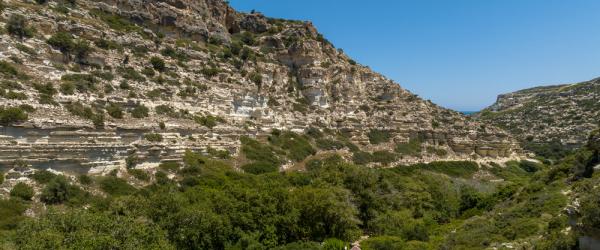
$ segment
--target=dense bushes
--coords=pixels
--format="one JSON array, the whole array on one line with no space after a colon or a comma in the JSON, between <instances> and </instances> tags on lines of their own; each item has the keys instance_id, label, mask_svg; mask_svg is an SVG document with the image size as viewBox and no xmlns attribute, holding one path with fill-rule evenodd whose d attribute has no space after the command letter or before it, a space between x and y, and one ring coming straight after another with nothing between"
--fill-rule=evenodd
<instances>
[{"instance_id":1,"label":"dense bushes","mask_svg":"<svg viewBox=\"0 0 600 250\"><path fill-rule=\"evenodd\" d=\"M241 167L245 172L253 174L261 174L273 172L277 172L280 168L278 166L270 163L264 162L252 162L254 163L249 163L244 165Z\"/></svg>"},{"instance_id":2,"label":"dense bushes","mask_svg":"<svg viewBox=\"0 0 600 250\"><path fill-rule=\"evenodd\" d=\"M10 196L13 197L19 198L26 201L31 200L34 195L34 191L33 188L26 184L22 182L20 182L13 187L10 192Z\"/></svg>"},{"instance_id":3,"label":"dense bushes","mask_svg":"<svg viewBox=\"0 0 600 250\"><path fill-rule=\"evenodd\" d=\"M45 170L41 170L37 171L30 177L34 180L39 184L46 184L48 183L56 177L57 176L53 173L49 171Z\"/></svg>"},{"instance_id":4,"label":"dense bushes","mask_svg":"<svg viewBox=\"0 0 600 250\"><path fill-rule=\"evenodd\" d=\"M52 212L37 219L28 219L19 229L15 242L24 249L59 249L63 248L76 249L108 249L112 248L135 249L175 249L168 243L165 233L153 223L139 220L133 217L124 216L108 213L98 213L82 210L63 212Z\"/></svg>"},{"instance_id":5,"label":"dense bushes","mask_svg":"<svg viewBox=\"0 0 600 250\"><path fill-rule=\"evenodd\" d=\"M133 194L136 190L134 187L129 184L124 180L116 177L109 176L102 179L99 183L101 190L111 195L116 196L120 196Z\"/></svg>"},{"instance_id":6,"label":"dense bushes","mask_svg":"<svg viewBox=\"0 0 600 250\"><path fill-rule=\"evenodd\" d=\"M268 140L272 145L279 147L283 150L285 150L288 158L295 161L302 161L307 157L316 153L316 151L311 145L309 140L306 136L287 131L282 132L277 130L274 130L269 137Z\"/></svg>"},{"instance_id":7,"label":"dense bushes","mask_svg":"<svg viewBox=\"0 0 600 250\"><path fill-rule=\"evenodd\" d=\"M568 175L548 177L552 172L546 166L515 162L507 163L504 183L490 182L471 178L480 167L474 162L438 162L379 169L350 164L338 155L319 155L303 162L307 171L278 171L280 163L291 158L289 150L305 151L303 139L310 145L311 139L302 135L274 130L268 140L242 138L242 157L238 160L217 160L218 153L209 151L207 155L186 151L181 165L175 162L163 162L150 185L135 188L113 174L88 182L86 188L100 188L107 197L97 197L82 191L60 176L54 177L44 188L41 199L49 205L67 203L58 215L50 210L50 215L21 223L23 210L7 211L8 218L0 217L0 226L17 227L19 236L13 242L17 247L42 246L51 247L105 247L108 241L113 248L206 249L338 249L357 239L360 235L369 234L370 238L361 242L362 249L477 249L494 247L503 242L529 242L536 246L573 246L573 231L563 233L567 225L565 216L559 216L568 201L563 193ZM580 199L583 225L592 228L599 228L598 215L597 177L581 180L570 190L586 195ZM145 171L128 168L128 173L147 184L152 180ZM235 169L227 163L248 163L242 166L244 173ZM574 157L565 163L566 174L578 158ZM95 226L94 235L88 233L88 227L79 223L89 223ZM109 227L120 236L104 237ZM495 171L499 166L489 163L484 170ZM4 201L0 201L0 216L5 214ZM114 226L113 221L130 224ZM68 226L69 230L62 229L58 224ZM62 197L54 201L48 197Z\"/></svg>"},{"instance_id":8,"label":"dense bushes","mask_svg":"<svg viewBox=\"0 0 600 250\"><path fill-rule=\"evenodd\" d=\"M85 201L85 198L88 194L80 189L80 188L69 183L69 182L65 177L61 176L57 176L49 182L42 191L40 198L41 201L50 204L60 204L66 202L77 204Z\"/></svg>"},{"instance_id":9,"label":"dense bushes","mask_svg":"<svg viewBox=\"0 0 600 250\"><path fill-rule=\"evenodd\" d=\"M0 106L0 125L5 126L7 126L14 123L26 121L28 119L28 115L26 113L23 109L17 107L13 107L5 108Z\"/></svg>"}]
</instances>

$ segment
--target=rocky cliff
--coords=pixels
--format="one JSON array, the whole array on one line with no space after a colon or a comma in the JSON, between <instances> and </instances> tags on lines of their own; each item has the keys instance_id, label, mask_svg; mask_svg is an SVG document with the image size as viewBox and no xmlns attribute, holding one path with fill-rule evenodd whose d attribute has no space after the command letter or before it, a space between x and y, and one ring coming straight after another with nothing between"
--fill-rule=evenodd
<instances>
[{"instance_id":1,"label":"rocky cliff","mask_svg":"<svg viewBox=\"0 0 600 250\"><path fill-rule=\"evenodd\" d=\"M574 84L540 87L523 90L498 96L497 102L479 113L477 117L484 122L488 122L504 128L523 141L538 143L547 143L553 141L558 141L564 145L578 147L586 144L588 132L594 129L600 120L600 79L595 79L590 81Z\"/></svg>"},{"instance_id":2,"label":"rocky cliff","mask_svg":"<svg viewBox=\"0 0 600 250\"><path fill-rule=\"evenodd\" d=\"M447 159L501 158L513 156L519 147L507 133L421 99L391 80L357 63L331 44L308 22L268 18L259 13L239 13L220 0L150 0L51 1L41 4L31 1L3 0L0 25L5 28L0 35L0 74L2 81L0 105L4 114L0 139L0 161L7 163L19 158L34 162L77 160L96 166L122 163L125 156L135 154L149 162L178 158L186 150L224 149L237 154L240 135L261 136L274 129L302 132L312 128L341 135L365 151L390 150L397 146L418 141L418 150L398 160L403 163Z\"/></svg>"}]
</instances>

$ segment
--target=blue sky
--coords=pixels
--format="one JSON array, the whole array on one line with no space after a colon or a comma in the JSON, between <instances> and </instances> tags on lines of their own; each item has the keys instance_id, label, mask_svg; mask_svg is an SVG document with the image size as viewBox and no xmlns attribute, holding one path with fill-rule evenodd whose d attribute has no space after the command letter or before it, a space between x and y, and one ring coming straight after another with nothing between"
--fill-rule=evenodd
<instances>
[{"instance_id":1,"label":"blue sky","mask_svg":"<svg viewBox=\"0 0 600 250\"><path fill-rule=\"evenodd\" d=\"M422 97L449 108L462 111L478 110L493 103L498 94L535 86L585 81L600 76L600 1L594 0L368 0L230 0L231 5L238 10L248 12L253 9L272 17L312 21L319 31L337 47L341 48L358 62L364 64L398 82L401 86Z\"/></svg>"}]
</instances>

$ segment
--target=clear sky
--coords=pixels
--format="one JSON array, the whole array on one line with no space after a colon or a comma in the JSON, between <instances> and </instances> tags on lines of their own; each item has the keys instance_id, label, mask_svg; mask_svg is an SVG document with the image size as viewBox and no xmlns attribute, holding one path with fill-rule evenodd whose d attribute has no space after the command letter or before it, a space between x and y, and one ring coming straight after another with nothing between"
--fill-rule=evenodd
<instances>
[{"instance_id":1,"label":"clear sky","mask_svg":"<svg viewBox=\"0 0 600 250\"><path fill-rule=\"evenodd\" d=\"M407 89L442 106L461 111L478 110L493 103L498 94L535 86L584 81L600 76L600 0L367 0L230 0L231 5L238 10L248 12L254 9L272 17L312 21L321 33L337 47L342 49L359 63L366 65L394 80Z\"/></svg>"}]
</instances>

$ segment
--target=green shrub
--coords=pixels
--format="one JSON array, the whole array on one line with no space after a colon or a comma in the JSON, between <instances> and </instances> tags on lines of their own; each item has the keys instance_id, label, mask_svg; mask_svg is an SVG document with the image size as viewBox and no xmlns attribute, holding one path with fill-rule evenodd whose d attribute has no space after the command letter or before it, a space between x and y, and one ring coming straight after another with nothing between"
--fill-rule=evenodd
<instances>
[{"instance_id":1,"label":"green shrub","mask_svg":"<svg viewBox=\"0 0 600 250\"><path fill-rule=\"evenodd\" d=\"M373 157L371 153L362 151L358 151L353 153L353 162L356 164L363 165L369 163L373 161Z\"/></svg>"},{"instance_id":2,"label":"green shrub","mask_svg":"<svg viewBox=\"0 0 600 250\"><path fill-rule=\"evenodd\" d=\"M5 176L4 172L0 171L0 185L4 183L4 178L5 180L4 174Z\"/></svg>"},{"instance_id":3,"label":"green shrub","mask_svg":"<svg viewBox=\"0 0 600 250\"><path fill-rule=\"evenodd\" d=\"M60 92L66 95L73 95L75 90L75 84L71 82L62 82L60 86Z\"/></svg>"},{"instance_id":4,"label":"green shrub","mask_svg":"<svg viewBox=\"0 0 600 250\"><path fill-rule=\"evenodd\" d=\"M50 181L42 191L40 198L40 200L48 204L60 204L68 201L74 203L80 202L84 202L87 194L78 187L70 184L66 178L62 176L57 176L52 180Z\"/></svg>"},{"instance_id":5,"label":"green shrub","mask_svg":"<svg viewBox=\"0 0 600 250\"><path fill-rule=\"evenodd\" d=\"M99 183L101 190L111 195L116 196L130 195L136 192L136 189L124 180L116 177L110 176L102 179Z\"/></svg>"},{"instance_id":6,"label":"green shrub","mask_svg":"<svg viewBox=\"0 0 600 250\"><path fill-rule=\"evenodd\" d=\"M361 242L361 249L368 250L390 250L405 249L405 241L401 237L391 236L380 236L376 237L371 237Z\"/></svg>"},{"instance_id":7,"label":"green shrub","mask_svg":"<svg viewBox=\"0 0 600 250\"><path fill-rule=\"evenodd\" d=\"M472 177L473 174L479 170L479 166L476 162L468 161L435 161L437 162L426 163L420 163L408 166L401 166L397 168L406 171L421 169L436 172L442 173L454 177L459 177L468 179Z\"/></svg>"},{"instance_id":8,"label":"green shrub","mask_svg":"<svg viewBox=\"0 0 600 250\"><path fill-rule=\"evenodd\" d=\"M386 150L382 150L380 151L376 151L372 153L371 160L373 162L377 162L386 165L396 161L398 159L397 158L396 154L393 153Z\"/></svg>"},{"instance_id":9,"label":"green shrub","mask_svg":"<svg viewBox=\"0 0 600 250\"><path fill-rule=\"evenodd\" d=\"M56 177L56 174L46 170L40 170L38 171L37 171L31 176L33 180L34 180L39 184L46 184L48 183Z\"/></svg>"},{"instance_id":10,"label":"green shrub","mask_svg":"<svg viewBox=\"0 0 600 250\"><path fill-rule=\"evenodd\" d=\"M261 86L263 79L262 75L261 74L257 72L254 72L249 75L249 79L256 84L256 85Z\"/></svg>"},{"instance_id":11,"label":"green shrub","mask_svg":"<svg viewBox=\"0 0 600 250\"><path fill-rule=\"evenodd\" d=\"M158 57L154 56L155 57L151 57L150 62L155 70L162 72L163 71L167 68L166 67L164 60Z\"/></svg>"},{"instance_id":12,"label":"green shrub","mask_svg":"<svg viewBox=\"0 0 600 250\"><path fill-rule=\"evenodd\" d=\"M153 68L147 67L143 69L142 69L141 73L146 76L149 77L153 77L155 74L155 72Z\"/></svg>"},{"instance_id":13,"label":"green shrub","mask_svg":"<svg viewBox=\"0 0 600 250\"><path fill-rule=\"evenodd\" d=\"M3 108L5 107L0 107L0 125L5 126L6 126L10 125L14 123L26 121L28 118L28 116L24 110L20 108L15 107Z\"/></svg>"},{"instance_id":14,"label":"green shrub","mask_svg":"<svg viewBox=\"0 0 600 250\"><path fill-rule=\"evenodd\" d=\"M131 111L132 116L135 118L144 118L149 116L149 109L145 106L141 104L139 105L138 105L133 109Z\"/></svg>"},{"instance_id":15,"label":"green shrub","mask_svg":"<svg viewBox=\"0 0 600 250\"><path fill-rule=\"evenodd\" d=\"M65 105L66 109L72 114L83 118L91 120L96 127L102 127L104 124L104 115L102 111L96 110L96 112L93 111L91 107L87 107L82 104L79 102L74 102L76 103L72 103Z\"/></svg>"},{"instance_id":16,"label":"green shrub","mask_svg":"<svg viewBox=\"0 0 600 250\"><path fill-rule=\"evenodd\" d=\"M50 38L47 41L48 44L58 49L64 54L70 54L76 46L74 41L72 35L66 32L57 32Z\"/></svg>"},{"instance_id":17,"label":"green shrub","mask_svg":"<svg viewBox=\"0 0 600 250\"><path fill-rule=\"evenodd\" d=\"M134 24L128 20L120 16L109 13L99 10L94 10L89 13L93 14L97 16L107 24L110 28L118 31L129 32L136 32L142 35L144 35L142 28Z\"/></svg>"},{"instance_id":18,"label":"green shrub","mask_svg":"<svg viewBox=\"0 0 600 250\"><path fill-rule=\"evenodd\" d=\"M201 73L206 76L206 77L211 78L215 76L219 73L219 69L218 69L215 67L205 67L201 69Z\"/></svg>"},{"instance_id":19,"label":"green shrub","mask_svg":"<svg viewBox=\"0 0 600 250\"><path fill-rule=\"evenodd\" d=\"M324 150L338 150L344 148L344 144L341 142L334 140L323 138L321 139L317 139L316 142L317 147Z\"/></svg>"},{"instance_id":20,"label":"green shrub","mask_svg":"<svg viewBox=\"0 0 600 250\"><path fill-rule=\"evenodd\" d=\"M77 40L73 45L72 51L71 51L75 57L76 61L82 63L80 62L84 62L85 58L94 50L92 48L87 41L83 40Z\"/></svg>"},{"instance_id":21,"label":"green shrub","mask_svg":"<svg viewBox=\"0 0 600 250\"><path fill-rule=\"evenodd\" d=\"M195 116L194 119L195 122L201 125L212 129L214 127L218 125L218 123L221 123L225 121L222 118L210 115L206 115L208 116Z\"/></svg>"},{"instance_id":22,"label":"green shrub","mask_svg":"<svg viewBox=\"0 0 600 250\"><path fill-rule=\"evenodd\" d=\"M240 138L242 145L241 150L244 154L247 159L252 160L259 162L263 162L268 163L275 166L279 166L280 162L279 158L277 156L274 152L273 148L267 145L265 145L255 140L245 136Z\"/></svg>"},{"instance_id":23,"label":"green shrub","mask_svg":"<svg viewBox=\"0 0 600 250\"><path fill-rule=\"evenodd\" d=\"M17 69L11 64L5 61L0 61L0 73L8 77L15 77L19 75L19 73Z\"/></svg>"},{"instance_id":24,"label":"green shrub","mask_svg":"<svg viewBox=\"0 0 600 250\"><path fill-rule=\"evenodd\" d=\"M91 177L87 175L83 174L84 175L79 175L78 178L79 183L83 185L88 185L92 184L93 181Z\"/></svg>"},{"instance_id":25,"label":"green shrub","mask_svg":"<svg viewBox=\"0 0 600 250\"><path fill-rule=\"evenodd\" d=\"M252 162L254 163L249 163L244 165L241 167L245 172L253 174L262 174L266 173L275 172L279 170L278 166L268 162Z\"/></svg>"},{"instance_id":26,"label":"green shrub","mask_svg":"<svg viewBox=\"0 0 600 250\"><path fill-rule=\"evenodd\" d=\"M108 50L114 50L121 49L122 47L122 46L114 41L110 40L105 40L107 39L100 38L100 39L95 41L94 43L97 47Z\"/></svg>"},{"instance_id":27,"label":"green shrub","mask_svg":"<svg viewBox=\"0 0 600 250\"><path fill-rule=\"evenodd\" d=\"M428 153L432 153L436 155L441 157L447 155L447 151L445 149L433 147L434 146L427 146L426 149Z\"/></svg>"},{"instance_id":28,"label":"green shrub","mask_svg":"<svg viewBox=\"0 0 600 250\"><path fill-rule=\"evenodd\" d=\"M34 195L34 191L33 188L26 184L22 182L20 182L17 184L11 189L10 194L11 197L19 198L27 201L31 200Z\"/></svg>"},{"instance_id":29,"label":"green shrub","mask_svg":"<svg viewBox=\"0 0 600 250\"><path fill-rule=\"evenodd\" d=\"M25 100L27 99L27 95L24 93L18 92L14 92L11 90L4 95L5 98L12 100ZM1 97L1 92L0 95Z\"/></svg>"},{"instance_id":30,"label":"green shrub","mask_svg":"<svg viewBox=\"0 0 600 250\"><path fill-rule=\"evenodd\" d=\"M323 242L323 246L322 249L325 250L345 250L349 249L349 245L345 242L341 240L333 238L329 238L331 239L327 239Z\"/></svg>"},{"instance_id":31,"label":"green shrub","mask_svg":"<svg viewBox=\"0 0 600 250\"><path fill-rule=\"evenodd\" d=\"M184 52L174 49L173 47L167 46L167 47L162 50L161 49L161 54L164 56L170 57L179 61L185 61L187 60L187 56Z\"/></svg>"},{"instance_id":32,"label":"green shrub","mask_svg":"<svg viewBox=\"0 0 600 250\"><path fill-rule=\"evenodd\" d=\"M118 104L114 103L110 103L106 108L107 113L112 117L118 119L122 119L123 117L123 111L122 107Z\"/></svg>"},{"instance_id":33,"label":"green shrub","mask_svg":"<svg viewBox=\"0 0 600 250\"><path fill-rule=\"evenodd\" d=\"M117 72L121 74L124 79L131 80L139 82L142 82L146 80L144 76L139 73L132 67L121 67L117 69Z\"/></svg>"},{"instance_id":34,"label":"green shrub","mask_svg":"<svg viewBox=\"0 0 600 250\"><path fill-rule=\"evenodd\" d=\"M391 135L389 131L385 130L383 130L373 129L369 131L367 135L371 144L378 144L387 142L391 139Z\"/></svg>"},{"instance_id":35,"label":"green shrub","mask_svg":"<svg viewBox=\"0 0 600 250\"><path fill-rule=\"evenodd\" d=\"M155 111L158 115L163 115L174 118L178 118L179 116L173 107L166 105L158 105L160 106L156 106Z\"/></svg>"},{"instance_id":36,"label":"green shrub","mask_svg":"<svg viewBox=\"0 0 600 250\"><path fill-rule=\"evenodd\" d=\"M178 162L168 161L167 162L163 162L159 164L159 168L164 170L167 171L175 172L179 170L181 166Z\"/></svg>"},{"instance_id":37,"label":"green shrub","mask_svg":"<svg viewBox=\"0 0 600 250\"><path fill-rule=\"evenodd\" d=\"M34 33L34 31L32 28L28 27L27 22L25 17L19 14L12 14L9 18L8 22L6 23L5 28L9 34L19 37L21 39L25 37L32 37Z\"/></svg>"},{"instance_id":38,"label":"green shrub","mask_svg":"<svg viewBox=\"0 0 600 250\"><path fill-rule=\"evenodd\" d=\"M138 169L129 169L127 170L130 175L131 175L135 178L142 181L148 181L150 180L150 176L144 170Z\"/></svg>"},{"instance_id":39,"label":"green shrub","mask_svg":"<svg viewBox=\"0 0 600 250\"><path fill-rule=\"evenodd\" d=\"M163 141L163 138L161 134L155 133L144 134L144 139L151 142L159 142Z\"/></svg>"},{"instance_id":40,"label":"green shrub","mask_svg":"<svg viewBox=\"0 0 600 250\"><path fill-rule=\"evenodd\" d=\"M316 150L312 146L309 141L308 137L289 131L281 132L274 130L269 138L269 142L274 145L279 147L287 152L288 158L295 161L302 161L307 157L316 153Z\"/></svg>"},{"instance_id":41,"label":"green shrub","mask_svg":"<svg viewBox=\"0 0 600 250\"><path fill-rule=\"evenodd\" d=\"M404 144L402 143L396 144L395 151L397 153L404 155L416 156L420 155L422 149L421 148L422 143L421 140L417 139L411 139L410 138L409 143Z\"/></svg>"}]
</instances>

